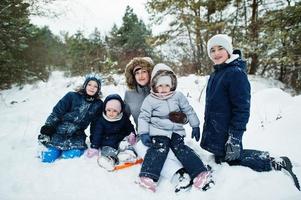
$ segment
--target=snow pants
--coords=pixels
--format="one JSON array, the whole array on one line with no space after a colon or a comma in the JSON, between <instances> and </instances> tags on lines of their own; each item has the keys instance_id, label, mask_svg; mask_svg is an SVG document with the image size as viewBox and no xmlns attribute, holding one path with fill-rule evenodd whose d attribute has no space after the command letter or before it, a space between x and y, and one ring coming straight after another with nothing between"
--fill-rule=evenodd
<instances>
[{"instance_id":1,"label":"snow pants","mask_svg":"<svg viewBox=\"0 0 301 200\"><path fill-rule=\"evenodd\" d=\"M152 144L147 151L141 169L139 176L142 177L147 177L151 178L155 181L159 181L160 174L170 149L171 149L177 158L182 164L185 169L192 179L196 177L200 173L207 170L200 158L191 148L184 144L184 137L177 134L173 133L171 138L164 136L152 136Z\"/></svg>"},{"instance_id":2,"label":"snow pants","mask_svg":"<svg viewBox=\"0 0 301 200\"><path fill-rule=\"evenodd\" d=\"M248 149L244 149L240 158L240 159L232 161L225 161L224 157L219 156L215 156L215 159L216 163L226 162L230 165L238 165L248 167L256 171L260 172L267 171L271 171L272 169L271 163L271 159L268 152L261 151Z\"/></svg>"}]
</instances>

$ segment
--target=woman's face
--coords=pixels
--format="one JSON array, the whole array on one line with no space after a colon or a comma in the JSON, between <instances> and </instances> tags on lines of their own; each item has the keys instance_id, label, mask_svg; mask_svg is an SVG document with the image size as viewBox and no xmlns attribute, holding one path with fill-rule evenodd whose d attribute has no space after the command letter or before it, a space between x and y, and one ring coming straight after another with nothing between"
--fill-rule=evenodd
<instances>
[{"instance_id":1,"label":"woman's face","mask_svg":"<svg viewBox=\"0 0 301 200\"><path fill-rule=\"evenodd\" d=\"M148 76L150 76L147 70L145 69L141 69L136 71L135 72L134 74L136 82L141 86L145 86L145 85L149 84L150 77Z\"/></svg>"},{"instance_id":2,"label":"woman's face","mask_svg":"<svg viewBox=\"0 0 301 200\"><path fill-rule=\"evenodd\" d=\"M221 46L213 46L210 50L210 54L211 58L215 65L216 64L221 64L225 62L229 57L229 55L225 48L224 48Z\"/></svg>"},{"instance_id":3,"label":"woman's face","mask_svg":"<svg viewBox=\"0 0 301 200\"><path fill-rule=\"evenodd\" d=\"M90 96L94 96L96 93L98 89L98 85L96 81L90 80L87 85L86 88L86 93Z\"/></svg>"}]
</instances>

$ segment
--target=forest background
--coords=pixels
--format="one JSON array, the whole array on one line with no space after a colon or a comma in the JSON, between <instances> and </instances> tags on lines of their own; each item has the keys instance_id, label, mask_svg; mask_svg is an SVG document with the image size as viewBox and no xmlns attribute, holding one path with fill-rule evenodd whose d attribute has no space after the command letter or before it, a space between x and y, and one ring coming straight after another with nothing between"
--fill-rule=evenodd
<instances>
[{"instance_id":1,"label":"forest background","mask_svg":"<svg viewBox=\"0 0 301 200\"><path fill-rule=\"evenodd\" d=\"M105 74L109 77L114 74L123 74L126 64L135 56L151 56L155 62L164 62L169 65L180 75L194 74L201 75L208 75L212 70L212 64L208 58L206 50L206 41L215 34L224 33L232 35L234 46L240 48L248 64L248 73L278 80L282 82L296 94L301 94L301 0L218 0L214 1L206 0L147 0L145 9L149 14L151 23L147 24L135 14L129 5L124 12L121 25L114 25L108 33L101 35L101 27L95 27L94 31L87 36L80 30L73 34L66 32L56 35L46 26L42 27L32 24L30 20L30 16L55 16L55 11L46 8L57 0L2 0L0 7L0 89L6 89L16 84L22 88L24 84L40 80L47 82L52 71L57 70L64 71L66 76L84 75L89 72L95 72ZM166 29L154 34L152 28L166 22L168 21Z\"/></svg>"}]
</instances>

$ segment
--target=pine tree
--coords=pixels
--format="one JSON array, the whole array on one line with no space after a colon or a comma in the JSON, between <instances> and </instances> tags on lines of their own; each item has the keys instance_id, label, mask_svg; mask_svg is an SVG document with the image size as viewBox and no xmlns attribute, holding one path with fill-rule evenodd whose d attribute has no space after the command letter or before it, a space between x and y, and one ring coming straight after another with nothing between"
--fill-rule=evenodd
<instances>
[{"instance_id":1,"label":"pine tree","mask_svg":"<svg viewBox=\"0 0 301 200\"><path fill-rule=\"evenodd\" d=\"M148 42L152 35L151 31L147 28L143 21L138 19L137 15L133 11L133 9L127 6L125 13L123 17L123 21L121 27L118 28L115 24L110 33L106 38L106 42L109 48L109 53L112 59L118 61L118 67L123 69L128 61L134 57L139 56L152 56L153 52L152 48Z\"/></svg>"}]
</instances>

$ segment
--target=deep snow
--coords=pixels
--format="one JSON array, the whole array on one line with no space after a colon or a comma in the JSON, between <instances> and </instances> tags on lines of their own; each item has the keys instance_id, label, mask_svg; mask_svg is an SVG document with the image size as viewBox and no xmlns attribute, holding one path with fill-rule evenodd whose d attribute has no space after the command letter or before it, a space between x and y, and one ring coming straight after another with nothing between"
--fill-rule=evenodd
<instances>
[{"instance_id":1,"label":"deep snow","mask_svg":"<svg viewBox=\"0 0 301 200\"><path fill-rule=\"evenodd\" d=\"M66 160L59 160L51 164L42 164L37 157L38 153L41 148L38 144L36 139L40 129L56 102L66 93L82 83L83 77L64 78L61 72L54 72L47 83L39 82L33 85L26 85L21 89L14 87L8 90L0 91L0 149L1 153L0 160L0 200L44 199L48 200L59 199L102 199L106 200L127 199L138 200L155 199L161 200L174 199L182 199L189 200L195 199L218 200L222 199L237 200L271 199L276 200L282 200L286 199L293 200L301 199L301 193L295 188L290 177L281 172L276 171L259 173L247 168L238 166L230 167L226 164L216 165L211 154L201 149L198 143L190 139L191 128L186 126L187 134L186 142L195 149L205 163L210 164L213 168L216 185L211 189L205 192L193 190L176 196L173 191L173 187L168 180L161 179L157 192L153 193L143 190L135 184L139 170L139 165L128 169L110 173L97 166L96 158L89 159L84 156L76 159ZM301 153L300 149L301 143L301 96L294 97L280 89L284 86L275 81L252 76L250 78L252 90L251 115L247 131L244 136L244 147L269 151L272 156L287 155L292 159L297 176L301 179ZM203 123L204 103L204 92L200 95L201 90L205 87L208 77L190 76L179 78L179 84L178 89L186 95L198 114L199 118ZM123 76L114 75L115 85L105 81L102 88L104 96L113 93L119 93L122 97L126 88ZM85 133L89 135L89 128Z\"/></svg>"}]
</instances>

